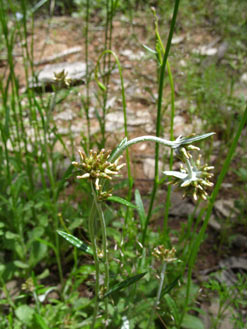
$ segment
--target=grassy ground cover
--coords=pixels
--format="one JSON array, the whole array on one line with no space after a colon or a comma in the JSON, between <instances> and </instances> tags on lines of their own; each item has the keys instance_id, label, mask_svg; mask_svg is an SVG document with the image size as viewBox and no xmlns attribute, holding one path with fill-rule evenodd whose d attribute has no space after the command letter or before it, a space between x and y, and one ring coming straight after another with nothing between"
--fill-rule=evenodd
<instances>
[{"instance_id":1,"label":"grassy ground cover","mask_svg":"<svg viewBox=\"0 0 247 329\"><path fill-rule=\"evenodd\" d=\"M131 1L38 1L0 1L1 44L0 51L0 133L0 237L0 277L1 287L0 328L196 328L223 328L225 316L231 328L246 328L246 266L247 237L246 191L247 173L246 161L247 79L246 51L247 43L247 6L245 1L218 0L210 1ZM53 62L85 63L84 78L77 84L64 69L54 75L49 85L33 88L30 83L38 83L38 71ZM63 51L79 45L79 50L60 56Z\"/></svg>"}]
</instances>

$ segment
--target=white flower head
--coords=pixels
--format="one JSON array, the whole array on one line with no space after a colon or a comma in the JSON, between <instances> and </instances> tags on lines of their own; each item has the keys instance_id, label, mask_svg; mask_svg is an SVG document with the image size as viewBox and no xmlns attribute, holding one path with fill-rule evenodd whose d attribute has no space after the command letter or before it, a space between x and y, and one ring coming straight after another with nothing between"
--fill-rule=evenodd
<instances>
[{"instance_id":1,"label":"white flower head","mask_svg":"<svg viewBox=\"0 0 247 329\"><path fill-rule=\"evenodd\" d=\"M208 171L212 170L215 167L206 165L201 166L200 161L200 156L195 165L194 161L188 158L185 158L186 167L181 166L180 171L164 171L165 176L172 177L170 184L174 184L186 189L184 195L188 194L192 194L195 201L199 198L206 200L208 194L206 190L207 187L212 187L213 183L208 180L214 175Z\"/></svg>"}]
</instances>

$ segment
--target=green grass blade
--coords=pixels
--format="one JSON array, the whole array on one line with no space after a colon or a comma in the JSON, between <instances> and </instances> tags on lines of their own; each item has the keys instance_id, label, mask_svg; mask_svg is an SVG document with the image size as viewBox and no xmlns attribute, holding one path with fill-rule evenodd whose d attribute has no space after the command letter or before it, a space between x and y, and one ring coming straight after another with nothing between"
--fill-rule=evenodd
<instances>
[{"instance_id":1,"label":"green grass blade","mask_svg":"<svg viewBox=\"0 0 247 329\"><path fill-rule=\"evenodd\" d=\"M134 276L130 277L127 279L117 284L110 289L103 297L104 298L112 294L113 293L121 290L128 287L129 286L140 280L147 272L143 272L145 273L138 274Z\"/></svg>"},{"instance_id":2,"label":"green grass blade","mask_svg":"<svg viewBox=\"0 0 247 329\"><path fill-rule=\"evenodd\" d=\"M112 196L106 199L109 201L111 201L116 202L131 208L137 208L136 205L135 205L128 201L124 199L117 196Z\"/></svg>"},{"instance_id":3,"label":"green grass blade","mask_svg":"<svg viewBox=\"0 0 247 329\"><path fill-rule=\"evenodd\" d=\"M137 211L139 215L142 229L145 227L146 217L146 215L144 207L140 193L138 189L136 189L135 192L135 202L137 206Z\"/></svg>"},{"instance_id":4,"label":"green grass blade","mask_svg":"<svg viewBox=\"0 0 247 329\"><path fill-rule=\"evenodd\" d=\"M57 195L56 198L58 198L59 194L63 189L67 181L73 173L74 166L71 164L67 169L63 175L63 176L59 182L57 186L57 193L56 191Z\"/></svg>"},{"instance_id":5,"label":"green grass blade","mask_svg":"<svg viewBox=\"0 0 247 329\"><path fill-rule=\"evenodd\" d=\"M36 313L34 315L34 320L37 326L37 328L45 329L49 329L49 328L46 323L42 316L40 314Z\"/></svg>"},{"instance_id":6,"label":"green grass blade","mask_svg":"<svg viewBox=\"0 0 247 329\"><path fill-rule=\"evenodd\" d=\"M161 296L162 296L169 293L178 283L181 278L182 275L180 275L176 277L170 284L166 285L161 294Z\"/></svg>"},{"instance_id":7,"label":"green grass blade","mask_svg":"<svg viewBox=\"0 0 247 329\"><path fill-rule=\"evenodd\" d=\"M175 27L177 16L180 0L176 0L175 2L172 20L168 38L165 51L160 69L159 77L159 81L158 100L157 107L156 130L156 137L160 137L162 120L161 115L162 110L163 94L164 83L165 71L168 57L171 46L171 43ZM155 174L153 188L151 196L149 208L146 223L143 232L142 239L142 243L144 246L146 237L147 229L149 222L153 212L153 207L156 194L158 186L159 178L159 170L158 166L159 154L159 145L160 144L156 143L155 148Z\"/></svg>"},{"instance_id":8,"label":"green grass blade","mask_svg":"<svg viewBox=\"0 0 247 329\"><path fill-rule=\"evenodd\" d=\"M57 230L57 233L61 236L72 245L77 248L83 251L88 254L93 255L93 252L89 246L76 237L63 231Z\"/></svg>"}]
</instances>

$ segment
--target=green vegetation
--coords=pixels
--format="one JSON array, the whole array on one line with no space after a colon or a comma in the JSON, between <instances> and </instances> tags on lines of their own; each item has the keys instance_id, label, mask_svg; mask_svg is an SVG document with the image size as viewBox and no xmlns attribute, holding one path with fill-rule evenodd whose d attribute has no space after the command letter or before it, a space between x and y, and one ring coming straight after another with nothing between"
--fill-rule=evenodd
<instances>
[{"instance_id":1,"label":"green vegetation","mask_svg":"<svg viewBox=\"0 0 247 329\"><path fill-rule=\"evenodd\" d=\"M247 9L246 1L221 0L207 1L163 1L120 0L28 1L0 0L0 91L1 95L0 114L0 329L115 328L127 329L178 328L197 329L206 328L202 319L203 311L197 304L207 301L205 295L218 298L218 313L210 319L212 328L218 328L226 313L230 312L234 328L246 328L246 264L231 285L214 277L206 282L201 277L201 262L225 256L241 256L246 250L246 244L234 251L234 236L247 235L246 190L246 124L247 120L246 81ZM39 85L37 68L48 46L56 40L53 50L65 41L56 36L68 22L66 47L71 46L74 31L81 31L80 43L86 68L81 87L65 70L55 73L49 85ZM133 160L133 148L144 147L141 151L144 155L146 145L152 146L154 160L153 177L148 192L139 185ZM215 233L207 230L214 211L216 200L228 198L234 202L226 223ZM194 210L183 218L178 228L171 212L174 193L182 193ZM140 128L133 131L131 106L137 106L146 105L151 128L149 133ZM109 129L107 121L114 107L121 107L117 121L122 126ZM74 121L66 119L64 128L58 115L68 108ZM176 117L183 121L184 137L177 134ZM61 14L74 18L76 22L58 20ZM200 248L204 243L211 243L206 255ZM119 35L114 34L116 23L120 26ZM80 125L80 133L76 133L76 120ZM208 242L207 237L210 233L214 237ZM37 46L41 49L37 60ZM180 192L173 192L173 184ZM232 213L237 215L231 220Z\"/></svg>"}]
</instances>

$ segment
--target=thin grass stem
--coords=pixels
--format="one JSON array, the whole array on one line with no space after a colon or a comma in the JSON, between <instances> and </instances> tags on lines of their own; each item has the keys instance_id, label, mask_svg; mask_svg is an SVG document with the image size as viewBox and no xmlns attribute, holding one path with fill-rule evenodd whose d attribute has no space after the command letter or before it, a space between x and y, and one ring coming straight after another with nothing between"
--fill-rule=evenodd
<instances>
[{"instance_id":1,"label":"thin grass stem","mask_svg":"<svg viewBox=\"0 0 247 329\"><path fill-rule=\"evenodd\" d=\"M95 209L96 211L95 201L93 201L88 221L88 225L90 238L92 245L93 254L95 266L96 279L95 280L95 298L94 309L93 313L91 327L89 328L93 329L95 328L96 318L98 313L99 301L100 286L99 279L100 273L99 264L99 260L98 255L96 238L95 229ZM94 188L92 183L91 182L91 186L92 192Z\"/></svg>"},{"instance_id":2,"label":"thin grass stem","mask_svg":"<svg viewBox=\"0 0 247 329\"><path fill-rule=\"evenodd\" d=\"M160 302L161 294L163 288L165 276L166 266L167 268L167 264L165 261L162 266L162 268L160 276L160 281L156 297L153 307L153 311L152 311L149 319L148 324L146 328L147 329L151 328L151 326L156 309Z\"/></svg>"},{"instance_id":3,"label":"thin grass stem","mask_svg":"<svg viewBox=\"0 0 247 329\"><path fill-rule=\"evenodd\" d=\"M94 203L97 209L100 221L102 234L103 257L105 272L104 290L106 293L109 289L109 262L108 258L107 241L106 225L105 220L104 213L101 204L98 202L96 193L95 192L94 188L92 185L92 190L94 199ZM108 315L108 299L106 296L105 301L105 326L107 325Z\"/></svg>"},{"instance_id":4,"label":"thin grass stem","mask_svg":"<svg viewBox=\"0 0 247 329\"><path fill-rule=\"evenodd\" d=\"M86 17L85 36L85 51L86 71L86 94L85 111L86 115L87 125L88 151L91 147L91 131L90 127L89 108L89 101L90 103L89 96L89 71L89 58L88 54L89 38L89 19L90 1L88 0L86 2Z\"/></svg>"},{"instance_id":5,"label":"thin grass stem","mask_svg":"<svg viewBox=\"0 0 247 329\"><path fill-rule=\"evenodd\" d=\"M162 62L160 70L159 79L158 100L157 107L156 130L156 137L160 136L162 120L161 119L162 106L163 96L163 88L164 84L165 70L167 65L167 61L171 45L171 43L175 27L177 16L180 0L176 0L175 2L172 20L168 38L165 51ZM145 245L146 236L147 232L147 228L152 214L154 202L158 186L159 178L159 170L158 166L159 158L159 144L157 143L155 147L155 174L153 188L150 201L147 218L143 232L142 239L142 244Z\"/></svg>"},{"instance_id":6,"label":"thin grass stem","mask_svg":"<svg viewBox=\"0 0 247 329\"><path fill-rule=\"evenodd\" d=\"M105 50L100 56L97 61L95 69L95 79L98 84L104 89L106 87L100 83L98 77L98 70L100 63L101 58L106 54L108 53L112 54L118 66L119 74L121 82L121 86L122 104L123 108L124 124L124 128L125 138L129 139L128 138L127 117L127 110L125 92L124 83L121 65L117 55L111 50ZM128 177L129 195L131 192L129 191L131 191L133 184L133 179L131 173L130 158L129 153L127 148L126 150L126 161L127 165ZM115 159L117 158L116 156Z\"/></svg>"},{"instance_id":7,"label":"thin grass stem","mask_svg":"<svg viewBox=\"0 0 247 329\"><path fill-rule=\"evenodd\" d=\"M169 62L167 59L167 68L169 79L171 91L171 104L170 125L170 140L173 141L174 139L174 134L173 129L174 125L175 107L175 92L173 78ZM168 218L170 205L171 195L171 185L168 185L166 198L165 205L164 221L163 226L163 238L166 243L168 243L169 236L168 233ZM173 151L171 148L170 153L169 166L169 170L172 170L173 164Z\"/></svg>"}]
</instances>

